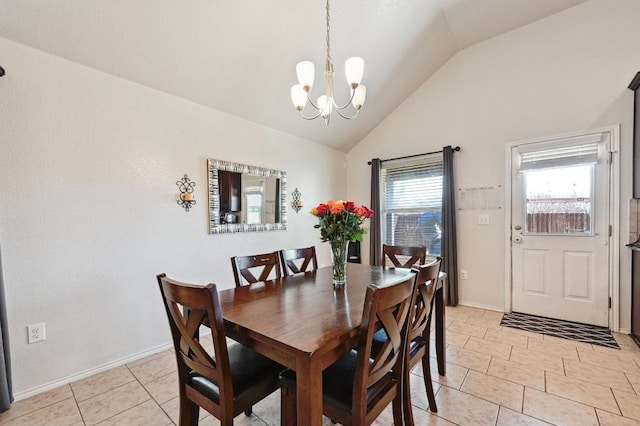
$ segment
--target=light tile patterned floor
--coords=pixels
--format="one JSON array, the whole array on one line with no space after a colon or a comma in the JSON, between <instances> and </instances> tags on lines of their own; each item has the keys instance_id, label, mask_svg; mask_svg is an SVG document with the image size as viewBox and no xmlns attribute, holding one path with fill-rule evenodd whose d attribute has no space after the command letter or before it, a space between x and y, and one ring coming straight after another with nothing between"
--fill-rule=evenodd
<instances>
[{"instance_id":1,"label":"light tile patterned floor","mask_svg":"<svg viewBox=\"0 0 640 426\"><path fill-rule=\"evenodd\" d=\"M614 335L623 350L616 350L500 327L500 313L465 307L447 308L448 365L446 378L433 373L438 413L430 413L419 366L413 371L411 384L416 425L540 425L544 424L579 425L640 425L640 350L627 335ZM177 424L178 414L177 381L174 354L169 350L15 403L10 411L0 414L0 424L33 426L134 425L166 426ZM258 426L279 424L279 394L275 393L255 407L252 417L241 415L236 418L236 424ZM219 425L216 419L201 410L201 426ZM389 426L394 422L388 409L375 424ZM436 371L435 359L431 359L432 371Z\"/></svg>"}]
</instances>

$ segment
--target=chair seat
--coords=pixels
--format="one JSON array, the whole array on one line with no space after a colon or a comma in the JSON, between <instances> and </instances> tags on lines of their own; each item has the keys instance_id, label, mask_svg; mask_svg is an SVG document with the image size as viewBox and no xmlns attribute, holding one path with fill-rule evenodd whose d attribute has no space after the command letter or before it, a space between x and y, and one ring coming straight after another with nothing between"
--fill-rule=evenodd
<instances>
[{"instance_id":1,"label":"chair seat","mask_svg":"<svg viewBox=\"0 0 640 426\"><path fill-rule=\"evenodd\" d=\"M281 365L259 354L246 346L239 344L229 345L228 349L232 378L232 385L235 399L240 398L245 391L255 388L258 384L273 382L274 380L283 369ZM217 383L195 372L190 372L190 385L194 388L214 401L219 401L219 389Z\"/></svg>"},{"instance_id":2,"label":"chair seat","mask_svg":"<svg viewBox=\"0 0 640 426\"><path fill-rule=\"evenodd\" d=\"M323 371L322 379L323 389L323 399L324 403L334 406L345 412L350 412L352 409L354 380L357 355L357 351L353 350ZM367 399L370 403L375 400L377 395L382 393L393 380L391 372L367 390ZM294 371L287 369L280 374L280 379L281 383L290 388L295 390L296 384L296 376Z\"/></svg>"},{"instance_id":3,"label":"chair seat","mask_svg":"<svg viewBox=\"0 0 640 426\"><path fill-rule=\"evenodd\" d=\"M372 350L371 352L374 357L378 353L388 338L383 328L374 334L372 344ZM411 361L414 361L414 358L418 352L418 351L422 349L425 345L422 340L419 336L417 339L410 342L409 345L409 354Z\"/></svg>"},{"instance_id":4,"label":"chair seat","mask_svg":"<svg viewBox=\"0 0 640 426\"><path fill-rule=\"evenodd\" d=\"M376 332L373 336L372 345L372 351L371 349L372 356L375 356L375 354L378 354L382 347L388 339L388 336L384 329L380 329L380 330Z\"/></svg>"}]
</instances>

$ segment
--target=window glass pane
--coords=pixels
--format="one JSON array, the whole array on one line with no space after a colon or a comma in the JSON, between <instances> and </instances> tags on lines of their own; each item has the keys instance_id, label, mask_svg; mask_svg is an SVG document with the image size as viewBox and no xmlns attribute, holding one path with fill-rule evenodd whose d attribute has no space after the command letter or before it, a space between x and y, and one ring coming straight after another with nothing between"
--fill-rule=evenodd
<instances>
[{"instance_id":1,"label":"window glass pane","mask_svg":"<svg viewBox=\"0 0 640 426\"><path fill-rule=\"evenodd\" d=\"M525 171L526 221L525 232L539 234L592 234L591 222L592 218L592 188L593 164L584 166L566 167L538 170Z\"/></svg>"},{"instance_id":2,"label":"window glass pane","mask_svg":"<svg viewBox=\"0 0 640 426\"><path fill-rule=\"evenodd\" d=\"M414 159L387 164L383 164L382 173L382 192L381 196L384 211L381 216L383 223L383 243L392 245L415 246L425 246L430 255L439 255L441 251L441 235L442 177L442 159L441 155L422 157L418 162Z\"/></svg>"},{"instance_id":3,"label":"window glass pane","mask_svg":"<svg viewBox=\"0 0 640 426\"><path fill-rule=\"evenodd\" d=\"M262 194L253 193L253 194L246 194L247 214L247 224L258 224L262 223Z\"/></svg>"}]
</instances>

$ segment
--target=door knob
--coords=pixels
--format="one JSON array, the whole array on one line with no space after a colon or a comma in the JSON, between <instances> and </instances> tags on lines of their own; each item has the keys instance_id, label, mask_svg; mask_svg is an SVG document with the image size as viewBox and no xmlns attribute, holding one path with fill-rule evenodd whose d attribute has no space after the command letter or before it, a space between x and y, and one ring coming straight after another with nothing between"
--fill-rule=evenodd
<instances>
[{"instance_id":1,"label":"door knob","mask_svg":"<svg viewBox=\"0 0 640 426\"><path fill-rule=\"evenodd\" d=\"M523 239L522 236L518 235L513 238L513 241L516 243L521 243Z\"/></svg>"}]
</instances>

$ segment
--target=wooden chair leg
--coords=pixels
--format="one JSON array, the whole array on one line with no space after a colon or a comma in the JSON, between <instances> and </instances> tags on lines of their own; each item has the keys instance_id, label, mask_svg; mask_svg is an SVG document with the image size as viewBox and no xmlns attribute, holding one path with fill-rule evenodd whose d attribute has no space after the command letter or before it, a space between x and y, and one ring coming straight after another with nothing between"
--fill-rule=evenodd
<instances>
[{"instance_id":1,"label":"wooden chair leg","mask_svg":"<svg viewBox=\"0 0 640 426\"><path fill-rule=\"evenodd\" d=\"M187 398L182 396L180 399L180 417L179 422L180 426L198 426L199 406Z\"/></svg>"},{"instance_id":2,"label":"wooden chair leg","mask_svg":"<svg viewBox=\"0 0 640 426\"><path fill-rule=\"evenodd\" d=\"M251 416L252 414L252 407L249 408L244 411L244 414L247 416Z\"/></svg>"},{"instance_id":3,"label":"wooden chair leg","mask_svg":"<svg viewBox=\"0 0 640 426\"><path fill-rule=\"evenodd\" d=\"M430 369L429 355L429 351L427 350L426 354L423 356L422 361L423 376L429 404L430 411L437 412L437 407L435 399L435 393L434 393L432 381Z\"/></svg>"},{"instance_id":4,"label":"wooden chair leg","mask_svg":"<svg viewBox=\"0 0 640 426\"><path fill-rule=\"evenodd\" d=\"M297 403L295 391L286 386L281 386L281 426L297 426L297 412L296 408Z\"/></svg>"},{"instance_id":5,"label":"wooden chair leg","mask_svg":"<svg viewBox=\"0 0 640 426\"><path fill-rule=\"evenodd\" d=\"M404 369L401 389L402 395L402 409L404 420L404 425L410 426L414 425L412 409L411 395L410 386L410 368L407 364ZM399 424L396 422L394 416L394 424Z\"/></svg>"},{"instance_id":6,"label":"wooden chair leg","mask_svg":"<svg viewBox=\"0 0 640 426\"><path fill-rule=\"evenodd\" d=\"M402 389L399 389L398 395L394 398L392 404L394 421L394 425L403 425L403 402Z\"/></svg>"}]
</instances>

